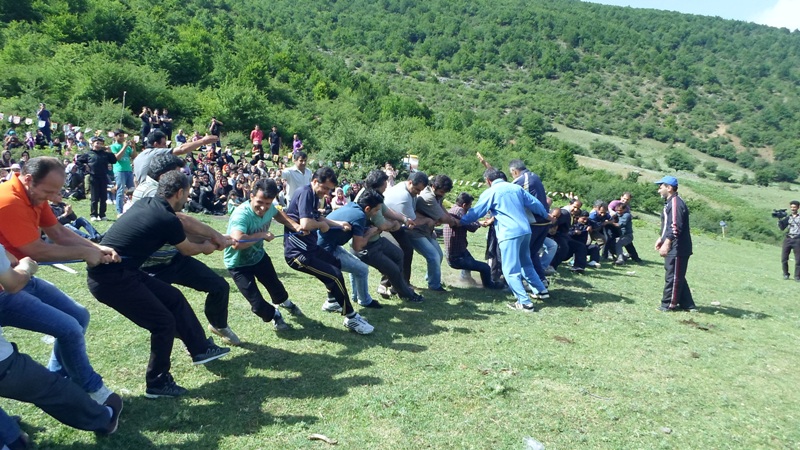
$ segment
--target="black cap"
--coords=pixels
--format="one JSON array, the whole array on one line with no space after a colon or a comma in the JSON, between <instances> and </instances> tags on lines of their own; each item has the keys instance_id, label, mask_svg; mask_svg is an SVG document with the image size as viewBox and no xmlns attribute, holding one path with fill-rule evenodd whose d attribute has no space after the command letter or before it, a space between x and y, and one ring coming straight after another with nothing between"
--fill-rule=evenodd
<instances>
[{"instance_id":1,"label":"black cap","mask_svg":"<svg viewBox=\"0 0 800 450\"><path fill-rule=\"evenodd\" d=\"M101 136L95 136L90 139L91 144L97 141L105 142L105 139Z\"/></svg>"}]
</instances>

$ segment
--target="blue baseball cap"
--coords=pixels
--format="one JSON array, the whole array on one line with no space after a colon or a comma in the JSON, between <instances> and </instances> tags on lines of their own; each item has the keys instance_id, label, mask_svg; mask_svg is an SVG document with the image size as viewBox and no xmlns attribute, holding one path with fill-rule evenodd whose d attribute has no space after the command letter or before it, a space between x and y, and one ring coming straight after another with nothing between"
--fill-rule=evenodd
<instances>
[{"instance_id":1,"label":"blue baseball cap","mask_svg":"<svg viewBox=\"0 0 800 450\"><path fill-rule=\"evenodd\" d=\"M666 184L676 188L678 187L678 179L672 176L665 176L660 180L655 182L656 185Z\"/></svg>"}]
</instances>

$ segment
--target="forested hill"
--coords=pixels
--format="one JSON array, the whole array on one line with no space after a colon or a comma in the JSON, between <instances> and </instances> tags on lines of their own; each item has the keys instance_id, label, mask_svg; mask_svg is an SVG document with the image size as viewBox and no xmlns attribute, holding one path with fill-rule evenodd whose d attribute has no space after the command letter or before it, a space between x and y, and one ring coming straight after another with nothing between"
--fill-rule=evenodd
<instances>
[{"instance_id":1,"label":"forested hill","mask_svg":"<svg viewBox=\"0 0 800 450\"><path fill-rule=\"evenodd\" d=\"M521 156L546 179L549 190L579 192L587 198L614 198L622 190L633 190L640 210L655 211L660 207L649 186L638 182L634 172L626 179L578 167L574 154L591 150L546 135L554 124L637 140L646 137L677 144L670 152L681 157L683 144L752 169L759 184L795 180L800 169L800 102L800 33L740 22L672 13L605 6L569 0L381 0L161 0L0 0L0 113L32 117L40 100L47 103L55 122L107 130L121 122L129 129L137 129L140 107L169 108L177 127L206 131L211 115L223 121L227 143L246 148L246 134L254 124L278 124L287 142L298 131L316 161L353 161L352 177L358 177L375 164L399 160L408 153L420 154L425 171L447 173L459 180L481 180L475 150L500 164ZM710 230L721 220L736 224L746 209L731 211L694 208ZM776 240L777 232L759 222L766 206L747 217L749 236L764 240ZM621 151L601 144L592 150L599 156ZM687 169L677 157L672 169Z\"/></svg>"},{"instance_id":2,"label":"forested hill","mask_svg":"<svg viewBox=\"0 0 800 450\"><path fill-rule=\"evenodd\" d=\"M389 76L402 92L417 94L438 110L463 110L464 106L485 114L501 126L496 132L507 138L519 135L527 115L541 113L548 119L574 128L634 138L649 137L665 142L681 142L705 152L757 170L773 160L786 161L793 170L777 170L774 180L794 180L800 167L800 101L800 33L738 21L668 12L607 6L568 0L527 1L523 0L381 1L361 0L330 2L294 0L271 3L279 18L275 29L349 59L351 67Z\"/></svg>"}]
</instances>

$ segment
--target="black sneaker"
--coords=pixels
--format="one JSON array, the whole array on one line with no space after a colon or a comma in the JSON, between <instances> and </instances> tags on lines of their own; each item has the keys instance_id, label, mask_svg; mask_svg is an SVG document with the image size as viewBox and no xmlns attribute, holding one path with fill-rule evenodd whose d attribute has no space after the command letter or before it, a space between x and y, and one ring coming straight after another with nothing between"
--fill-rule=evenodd
<instances>
[{"instance_id":1,"label":"black sneaker","mask_svg":"<svg viewBox=\"0 0 800 450\"><path fill-rule=\"evenodd\" d=\"M365 305L360 305L365 308L381 309L383 306L384 305L380 304L378 300L373 299L369 304Z\"/></svg>"},{"instance_id":2,"label":"black sneaker","mask_svg":"<svg viewBox=\"0 0 800 450\"><path fill-rule=\"evenodd\" d=\"M444 286L441 286L437 288L428 288L429 291L438 292L448 292L445 288Z\"/></svg>"},{"instance_id":3,"label":"black sneaker","mask_svg":"<svg viewBox=\"0 0 800 450\"><path fill-rule=\"evenodd\" d=\"M112 393L106 400L104 404L112 409L112 415L109 424L104 429L94 432L99 436L107 436L116 432L118 427L120 414L123 408L123 402L121 397L117 393Z\"/></svg>"},{"instance_id":4,"label":"black sneaker","mask_svg":"<svg viewBox=\"0 0 800 450\"><path fill-rule=\"evenodd\" d=\"M272 321L275 331L284 331L292 329L290 325L285 322L282 316L278 311L276 311Z\"/></svg>"},{"instance_id":5,"label":"black sneaker","mask_svg":"<svg viewBox=\"0 0 800 450\"><path fill-rule=\"evenodd\" d=\"M783 277L784 280L788 280L790 279L790 275L788 274L784 274Z\"/></svg>"},{"instance_id":6,"label":"black sneaker","mask_svg":"<svg viewBox=\"0 0 800 450\"><path fill-rule=\"evenodd\" d=\"M304 315L300 308L290 300L287 300L282 303L279 306L283 308L291 315L295 317L303 317Z\"/></svg>"},{"instance_id":7,"label":"black sneaker","mask_svg":"<svg viewBox=\"0 0 800 450\"><path fill-rule=\"evenodd\" d=\"M170 376L166 384L159 387L147 387L145 394L146 398L154 399L162 397L177 397L187 394L188 390L178 385Z\"/></svg>"},{"instance_id":8,"label":"black sneaker","mask_svg":"<svg viewBox=\"0 0 800 450\"><path fill-rule=\"evenodd\" d=\"M214 344L213 340L209 339L210 343L209 347L204 353L192 356L193 365L201 365L220 358L224 356L230 352L230 348L224 347L220 347Z\"/></svg>"},{"instance_id":9,"label":"black sneaker","mask_svg":"<svg viewBox=\"0 0 800 450\"><path fill-rule=\"evenodd\" d=\"M421 303L424 301L424 297L422 295L414 293L411 297L401 299L403 300L412 303Z\"/></svg>"}]
</instances>

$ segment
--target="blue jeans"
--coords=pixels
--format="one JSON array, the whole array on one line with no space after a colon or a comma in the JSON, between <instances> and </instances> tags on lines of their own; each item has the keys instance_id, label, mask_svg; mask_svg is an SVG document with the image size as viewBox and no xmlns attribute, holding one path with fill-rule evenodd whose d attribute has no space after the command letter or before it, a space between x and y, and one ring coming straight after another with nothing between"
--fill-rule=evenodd
<instances>
[{"instance_id":1,"label":"blue jeans","mask_svg":"<svg viewBox=\"0 0 800 450\"><path fill-rule=\"evenodd\" d=\"M101 388L103 384L101 376L95 372L90 363L87 355L84 334L88 326L90 317L87 310L52 284L39 278L34 277L23 290L15 294L0 291L0 326L10 326L55 336L54 348L47 368L53 372L63 372L86 392L93 392Z\"/></svg>"},{"instance_id":2,"label":"blue jeans","mask_svg":"<svg viewBox=\"0 0 800 450\"><path fill-rule=\"evenodd\" d=\"M543 244L543 252L540 258L541 263L544 268L546 268L551 265L551 263L555 256L558 248L558 245L556 241L549 237L546 237Z\"/></svg>"},{"instance_id":3,"label":"blue jeans","mask_svg":"<svg viewBox=\"0 0 800 450\"><path fill-rule=\"evenodd\" d=\"M528 304L532 303L528 296L522 283L523 278L527 281L530 286L538 292L547 291L541 280L534 269L530 254L530 245L531 235L527 234L519 237L504 240L499 242L503 274L508 285L520 304Z\"/></svg>"},{"instance_id":4,"label":"blue jeans","mask_svg":"<svg viewBox=\"0 0 800 450\"><path fill-rule=\"evenodd\" d=\"M469 251L466 251L465 253L453 258L448 258L448 264L451 268L469 271L478 271L480 274L481 280L484 287L492 287L493 285L491 277L491 268L487 263L480 261L476 261Z\"/></svg>"},{"instance_id":5,"label":"blue jeans","mask_svg":"<svg viewBox=\"0 0 800 450\"><path fill-rule=\"evenodd\" d=\"M117 187L116 196L116 209L118 214L122 214L124 203L126 189L134 189L134 180L132 171L114 172L115 183Z\"/></svg>"},{"instance_id":6,"label":"blue jeans","mask_svg":"<svg viewBox=\"0 0 800 450\"><path fill-rule=\"evenodd\" d=\"M437 241L431 236L427 236L421 237L417 235L412 235L410 239L413 248L425 258L427 263L427 271L426 278L429 289L437 289L441 288L441 264L443 257L443 253Z\"/></svg>"},{"instance_id":7,"label":"blue jeans","mask_svg":"<svg viewBox=\"0 0 800 450\"><path fill-rule=\"evenodd\" d=\"M338 246L332 254L340 261L342 272L346 272L350 274L351 288L351 300L357 300L359 304L363 306L370 304L373 300L369 294L368 285L368 276L369 266L342 246Z\"/></svg>"},{"instance_id":8,"label":"blue jeans","mask_svg":"<svg viewBox=\"0 0 800 450\"><path fill-rule=\"evenodd\" d=\"M91 224L88 220L82 217L78 217L75 221L65 224L64 226L79 235L87 239L94 240L99 238L99 234L95 228ZM80 231L80 228L84 228L87 232L87 233Z\"/></svg>"}]
</instances>

